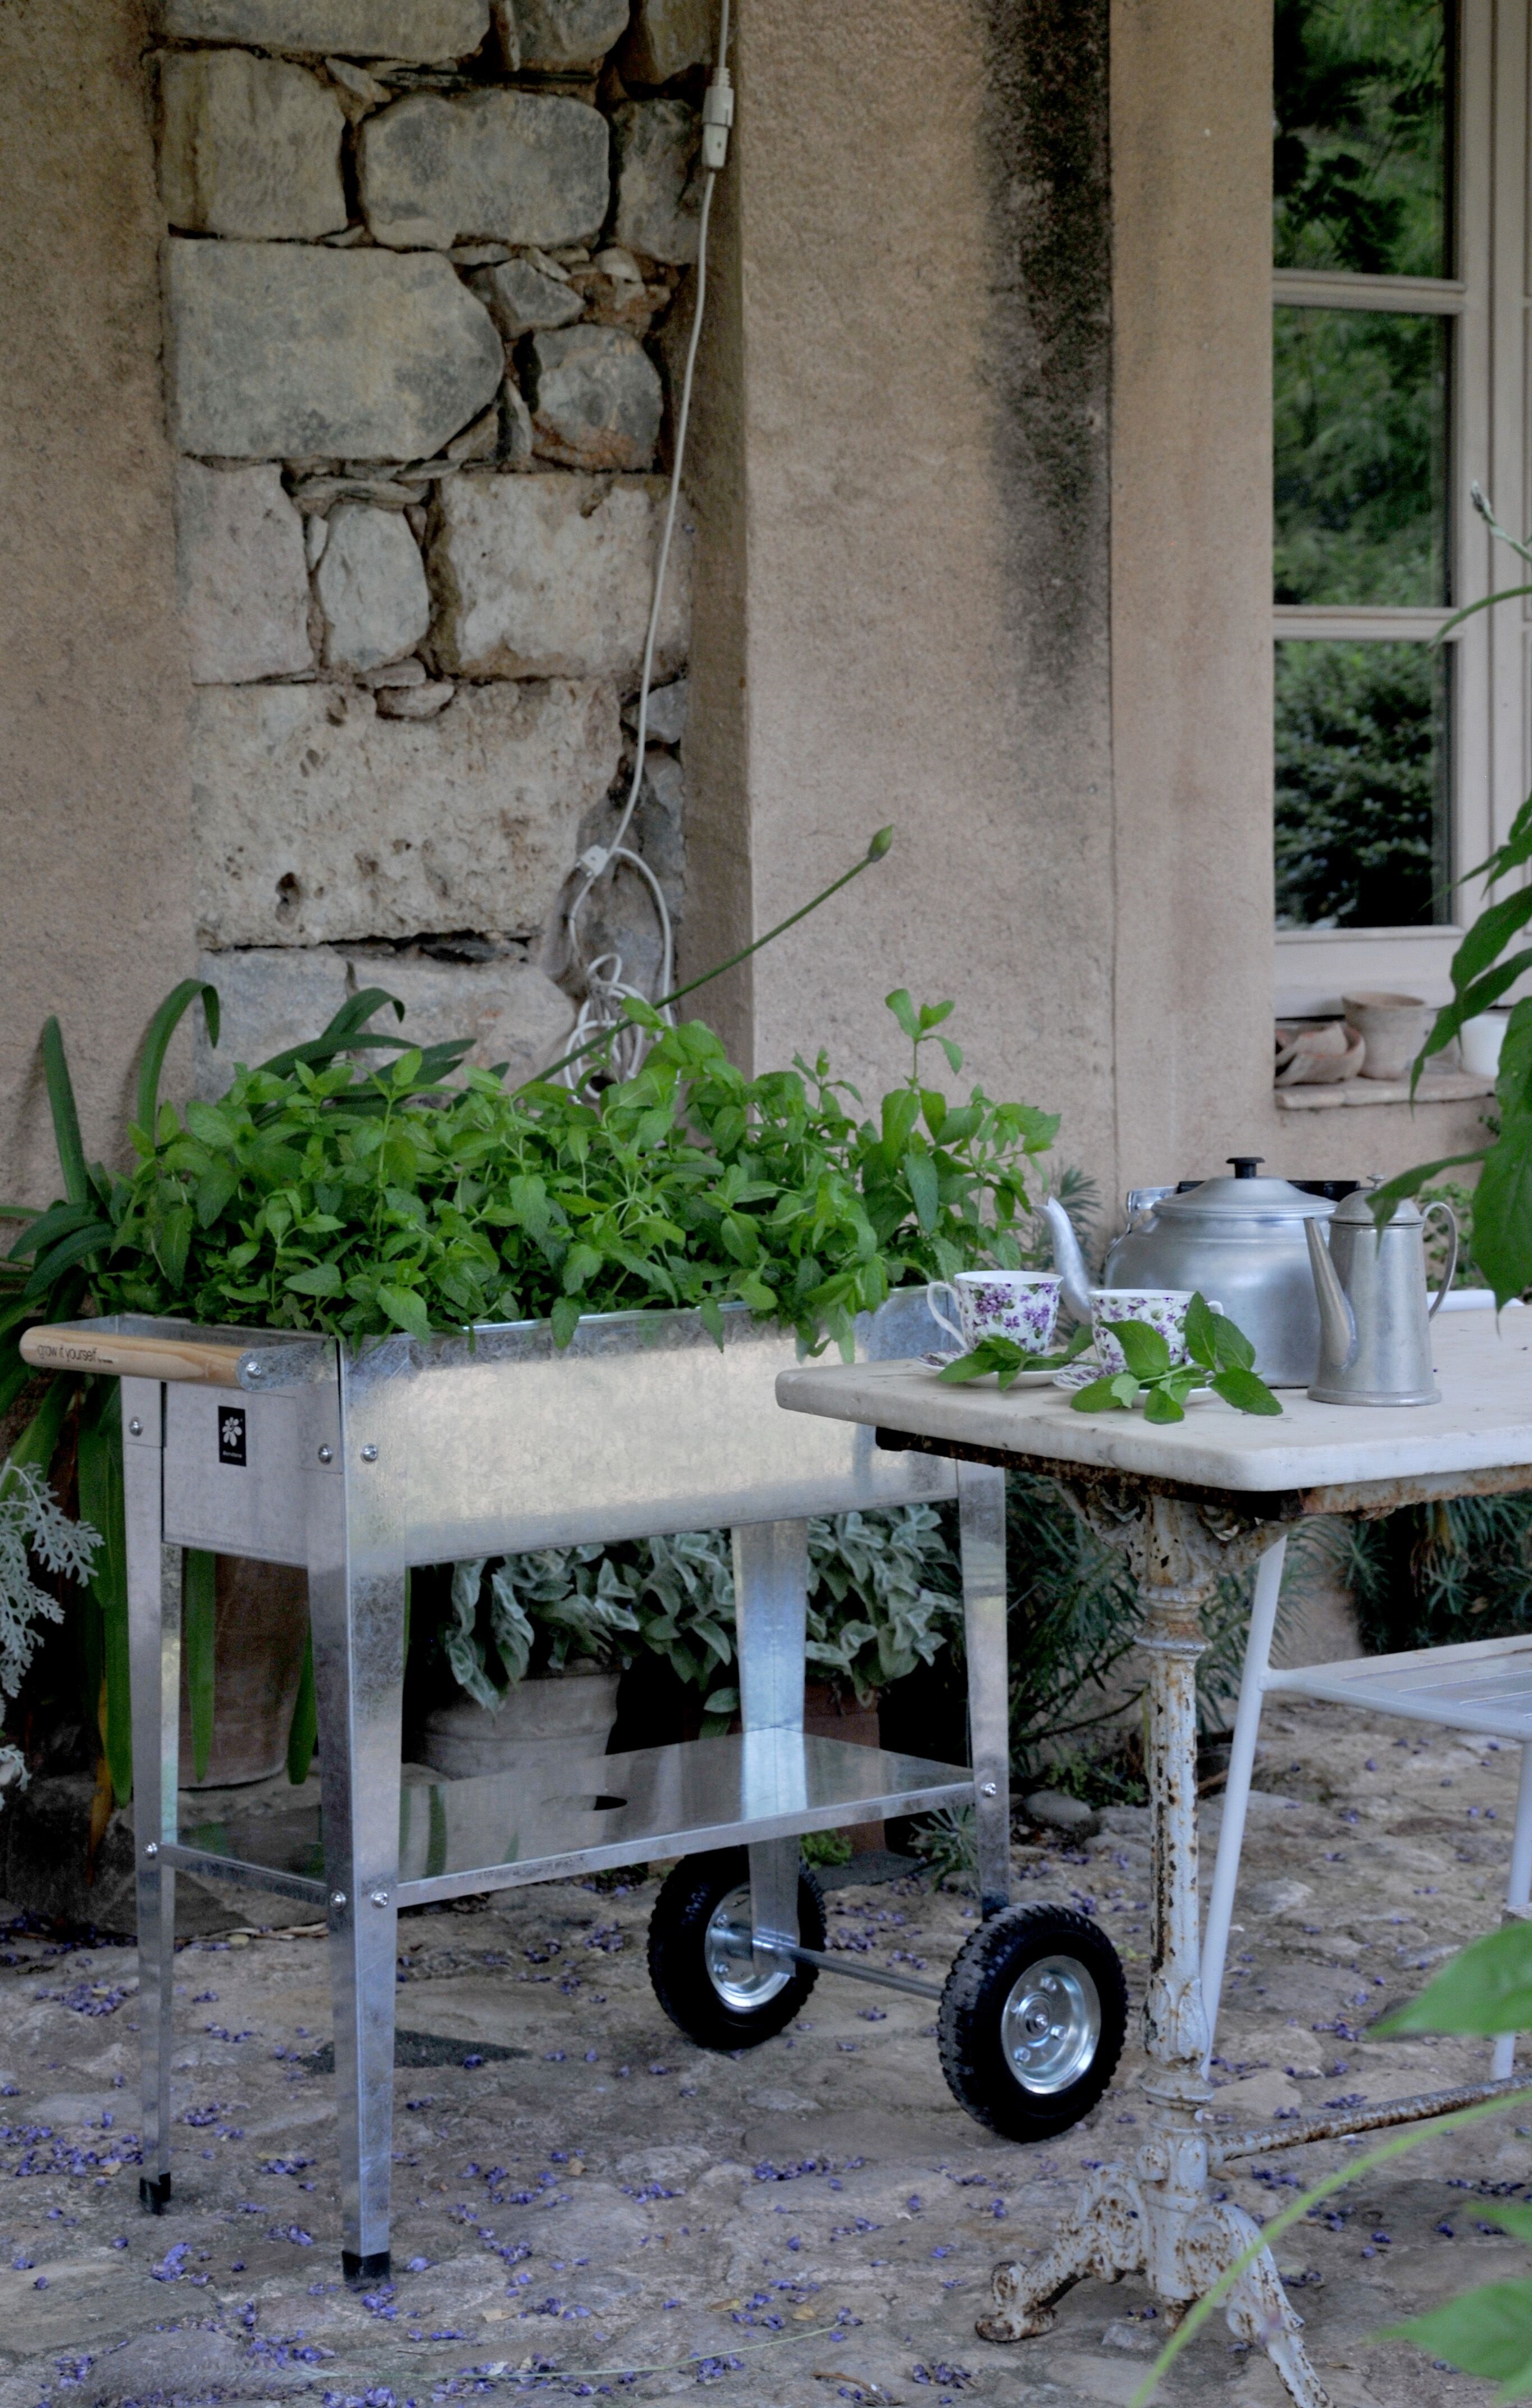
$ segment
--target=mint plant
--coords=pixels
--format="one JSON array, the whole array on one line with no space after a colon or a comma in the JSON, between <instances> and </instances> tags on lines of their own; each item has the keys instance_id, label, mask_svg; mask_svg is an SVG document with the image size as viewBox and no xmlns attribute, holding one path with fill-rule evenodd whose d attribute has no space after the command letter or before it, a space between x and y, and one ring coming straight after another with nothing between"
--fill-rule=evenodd
<instances>
[{"instance_id":1,"label":"mint plant","mask_svg":"<svg viewBox=\"0 0 1532 2408\"><path fill-rule=\"evenodd\" d=\"M1173 1364L1167 1340L1148 1324L1127 1321L1110 1326L1128 1368L1122 1373L1106 1375L1079 1389L1072 1398L1073 1409L1083 1412L1133 1408L1141 1394L1146 1420L1158 1424L1182 1421L1186 1400L1195 1389L1206 1385L1243 1413L1280 1414L1283 1409L1271 1390L1253 1369L1254 1346L1229 1318L1213 1311L1198 1291L1187 1308L1185 1331L1190 1364Z\"/></svg>"},{"instance_id":2,"label":"mint plant","mask_svg":"<svg viewBox=\"0 0 1532 2408\"><path fill-rule=\"evenodd\" d=\"M1020 1262L1017 1228L1030 1211L1026 1160L1052 1143L1057 1117L974 1091L959 1105L922 1078L921 1052L952 1006L914 1008L901 989L889 1004L915 1038L912 1074L864 1119L855 1089L832 1079L826 1056L748 1081L704 1023L662 1026L639 1073L587 1102L545 1081L510 1095L492 1072L469 1069L460 1089L442 1085L446 1064L411 1048L378 1069L348 1058L361 1033L353 1007L317 1043L259 1069L241 1068L222 1100L163 1106L132 1134L139 1164L126 1176L91 1168L86 1193L30 1220L10 1253L33 1265L12 1321L49 1316L61 1295L76 1310L85 1278L99 1309L337 1334L357 1340L400 1329L416 1338L480 1322L547 1318L563 1346L582 1314L644 1307L695 1307L717 1337L726 1301L795 1326L810 1349L834 1337L849 1354L852 1320L907 1280L941 1276L978 1261Z\"/></svg>"}]
</instances>

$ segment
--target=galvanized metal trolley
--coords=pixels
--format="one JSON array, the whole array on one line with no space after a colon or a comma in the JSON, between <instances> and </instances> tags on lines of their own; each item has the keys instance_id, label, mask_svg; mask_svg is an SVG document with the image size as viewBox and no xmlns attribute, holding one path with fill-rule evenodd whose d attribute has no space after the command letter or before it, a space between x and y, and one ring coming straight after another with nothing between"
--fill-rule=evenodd
<instances>
[{"instance_id":1,"label":"galvanized metal trolley","mask_svg":"<svg viewBox=\"0 0 1532 2408\"><path fill-rule=\"evenodd\" d=\"M385 1340L354 1355L331 1340L122 1317L29 1332L28 1359L122 1379L144 2080L144 2204L158 2212L170 2197L169 2103L176 1871L270 1889L322 1911L330 1934L346 2274L373 2281L388 2272L396 1929L400 1908L664 1856L682 1858L655 1912L650 1959L661 2002L704 2045L738 2048L782 2028L823 1970L943 1998L944 2062L965 2105L1023 2138L1073 2122L1106 2087L1122 2041L1121 1971L1096 1928L1061 1911L1009 1910L1015 1942L995 1959L995 1926L1009 1899L1003 1474L876 1449L871 1431L780 1412L773 1375L795 1361L794 1339L729 1308L720 1348L690 1312L585 1319L561 1355L544 1324L481 1327L469 1339ZM723 1526L733 1528L743 1734L570 1762L557 1796L533 1796L513 1775L400 1785L406 1570L412 1565ZM960 1502L973 1769L804 1735L807 1516L955 1495ZM177 1828L182 1550L192 1547L300 1566L308 1572L323 1807L250 1826ZM969 1801L975 1808L987 1956L939 1986L826 1956L816 1890L799 1870L799 1834ZM905 1294L858 1326L859 1351L869 1359L910 1356L932 1340L923 1296Z\"/></svg>"}]
</instances>

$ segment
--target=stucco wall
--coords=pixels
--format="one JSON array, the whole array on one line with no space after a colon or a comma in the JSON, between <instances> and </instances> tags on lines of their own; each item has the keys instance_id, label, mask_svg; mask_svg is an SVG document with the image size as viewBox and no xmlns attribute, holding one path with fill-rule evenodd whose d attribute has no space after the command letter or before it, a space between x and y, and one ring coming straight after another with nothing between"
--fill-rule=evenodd
<instances>
[{"instance_id":1,"label":"stucco wall","mask_svg":"<svg viewBox=\"0 0 1532 2408\"><path fill-rule=\"evenodd\" d=\"M692 763L691 844L727 855L737 905L758 934L847 865L883 822L898 830L891 859L754 963L751 1039L757 1064L826 1044L837 1066L872 1091L905 1071L909 1054L881 1000L895 984L959 1004L952 1028L990 1092L1067 1106L1072 1153L1103 1168L1110 1154L1110 839L1107 630L1104 22L1095 5L988 8L952 0L926 7L746 3L738 28L739 125L732 174L742 255L732 350L746 372L730 540L744 546L744 701L734 756ZM737 621L721 632L699 595L693 655L700 690L716 648L740 644ZM717 470L704 507L703 561L722 539Z\"/></svg>"},{"instance_id":2,"label":"stucco wall","mask_svg":"<svg viewBox=\"0 0 1532 2408\"><path fill-rule=\"evenodd\" d=\"M50 1009L62 1017L91 1154L119 1147L131 1089L131 1051L155 1002L193 964L186 722L191 687L175 607L169 462L160 385L156 251L161 222L139 64L147 29L134 0L16 0L0 11L0 488L7 542L0 608L0 1193L45 1201L59 1189L36 1057L40 1025Z\"/></svg>"}]
</instances>

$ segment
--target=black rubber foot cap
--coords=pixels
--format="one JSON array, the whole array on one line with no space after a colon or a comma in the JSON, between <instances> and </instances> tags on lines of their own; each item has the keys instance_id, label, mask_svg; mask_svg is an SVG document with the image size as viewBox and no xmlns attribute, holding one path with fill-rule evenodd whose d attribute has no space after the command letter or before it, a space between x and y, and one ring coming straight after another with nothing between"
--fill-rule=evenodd
<instances>
[{"instance_id":1,"label":"black rubber foot cap","mask_svg":"<svg viewBox=\"0 0 1532 2408\"><path fill-rule=\"evenodd\" d=\"M167 2172L156 2177L140 2176L139 2186L140 2205L150 2213L157 2215L163 2214L171 2198L171 2175Z\"/></svg>"},{"instance_id":2,"label":"black rubber foot cap","mask_svg":"<svg viewBox=\"0 0 1532 2408\"><path fill-rule=\"evenodd\" d=\"M342 2261L344 2279L351 2286L387 2282L391 2273L391 2253L387 2250L363 2255L342 2250Z\"/></svg>"}]
</instances>

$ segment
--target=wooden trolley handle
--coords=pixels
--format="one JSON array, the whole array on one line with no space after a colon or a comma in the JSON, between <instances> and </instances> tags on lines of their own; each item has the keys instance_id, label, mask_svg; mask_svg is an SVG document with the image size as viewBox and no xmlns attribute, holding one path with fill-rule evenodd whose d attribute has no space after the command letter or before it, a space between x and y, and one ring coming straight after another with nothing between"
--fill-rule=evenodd
<instances>
[{"instance_id":1,"label":"wooden trolley handle","mask_svg":"<svg viewBox=\"0 0 1532 2408\"><path fill-rule=\"evenodd\" d=\"M239 1368L250 1360L255 1349L239 1345L151 1336L72 1329L67 1326L36 1325L24 1333L19 1344L22 1359L37 1370L62 1370L131 1376L164 1382L194 1382L233 1389L240 1387Z\"/></svg>"}]
</instances>

